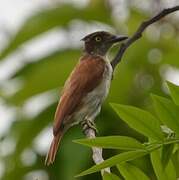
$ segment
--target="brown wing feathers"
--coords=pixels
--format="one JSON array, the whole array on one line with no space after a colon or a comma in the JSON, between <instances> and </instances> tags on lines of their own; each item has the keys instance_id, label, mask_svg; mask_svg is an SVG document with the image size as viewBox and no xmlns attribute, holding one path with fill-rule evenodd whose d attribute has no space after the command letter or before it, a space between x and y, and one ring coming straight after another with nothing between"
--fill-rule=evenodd
<instances>
[{"instance_id":1,"label":"brown wing feathers","mask_svg":"<svg viewBox=\"0 0 179 180\"><path fill-rule=\"evenodd\" d=\"M62 95L56 110L54 123L53 130L54 138L52 142L48 153L46 159L46 164L48 165L54 162L56 153L58 148L59 142L64 133L63 130L62 125L64 120L66 121L70 115L72 115L78 107L86 94L94 89L101 82L103 75L103 74L105 67L105 62L102 58L98 56L94 57L89 55L85 55L80 61L72 72L70 76L66 82L65 85Z\"/></svg>"},{"instance_id":2,"label":"brown wing feathers","mask_svg":"<svg viewBox=\"0 0 179 180\"><path fill-rule=\"evenodd\" d=\"M57 133L63 120L68 116L72 114L80 103L82 99L87 93L91 91L99 84L102 79L103 71L104 73L105 64L104 60L103 60L99 57L93 58L93 59L89 57L88 58L84 57L85 60L82 59L77 65L71 74L65 85L62 96L56 111L54 126L54 135Z\"/></svg>"}]
</instances>

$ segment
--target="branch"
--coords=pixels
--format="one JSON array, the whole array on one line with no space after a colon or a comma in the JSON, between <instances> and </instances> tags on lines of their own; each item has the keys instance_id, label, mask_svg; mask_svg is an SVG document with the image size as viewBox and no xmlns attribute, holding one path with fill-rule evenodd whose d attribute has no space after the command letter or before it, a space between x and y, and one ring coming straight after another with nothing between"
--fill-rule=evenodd
<instances>
[{"instance_id":1,"label":"branch","mask_svg":"<svg viewBox=\"0 0 179 180\"><path fill-rule=\"evenodd\" d=\"M137 30L125 43L121 44L121 46L117 54L113 60L112 59L111 64L113 68L113 71L117 65L121 60L125 52L130 45L142 37L142 34L147 27L163 18L163 17L167 16L167 15L179 10L179 6L175 6L175 7L165 9L159 13L155 16L150 19L145 21L141 23Z\"/></svg>"},{"instance_id":2,"label":"branch","mask_svg":"<svg viewBox=\"0 0 179 180\"><path fill-rule=\"evenodd\" d=\"M95 164L99 164L103 162L104 160L102 156L102 148L94 147L92 147L92 157ZM82 124L82 127L83 131L87 138L92 139L90 138L94 138L96 137L96 133L95 129L94 129L90 127L89 126L87 123L83 123L85 124ZM101 171L102 176L104 172L106 172L110 173L110 168L106 168L103 170L101 170Z\"/></svg>"}]
</instances>

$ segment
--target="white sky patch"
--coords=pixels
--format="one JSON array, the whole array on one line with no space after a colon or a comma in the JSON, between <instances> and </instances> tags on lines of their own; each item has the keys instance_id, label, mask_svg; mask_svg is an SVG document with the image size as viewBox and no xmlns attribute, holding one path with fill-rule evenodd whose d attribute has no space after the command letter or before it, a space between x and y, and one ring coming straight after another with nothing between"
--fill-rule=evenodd
<instances>
[{"instance_id":1,"label":"white sky patch","mask_svg":"<svg viewBox=\"0 0 179 180\"><path fill-rule=\"evenodd\" d=\"M9 56L9 57L2 61L0 61L0 83L1 83L12 76L13 74L23 67L25 63L23 62L22 58L22 54L18 53L13 53L13 54Z\"/></svg>"},{"instance_id":2,"label":"white sky patch","mask_svg":"<svg viewBox=\"0 0 179 180\"><path fill-rule=\"evenodd\" d=\"M60 28L55 28L43 34L39 36L38 36L25 44L26 45L23 45L22 49L25 55L25 60L29 61L30 60L35 60L44 57L49 54L59 49L68 47L66 41L67 33L63 30L58 29ZM28 58L29 56L30 58L30 59Z\"/></svg>"},{"instance_id":3,"label":"white sky patch","mask_svg":"<svg viewBox=\"0 0 179 180\"><path fill-rule=\"evenodd\" d=\"M55 90L51 90L53 91L50 91L36 95L27 100L24 104L24 105L22 109L23 115L24 115L29 118L32 118L36 116L45 109L49 106L55 102L56 102L56 99L57 95Z\"/></svg>"},{"instance_id":4,"label":"white sky patch","mask_svg":"<svg viewBox=\"0 0 179 180\"><path fill-rule=\"evenodd\" d=\"M1 156L7 156L13 153L15 149L16 145L16 140L14 138L10 137L6 137L2 142L1 140L0 147L0 152Z\"/></svg>"},{"instance_id":5,"label":"white sky patch","mask_svg":"<svg viewBox=\"0 0 179 180\"><path fill-rule=\"evenodd\" d=\"M145 33L147 37L150 41L155 42L159 41L161 33L160 30L157 25L154 24L152 25L147 28Z\"/></svg>"},{"instance_id":6,"label":"white sky patch","mask_svg":"<svg viewBox=\"0 0 179 180\"><path fill-rule=\"evenodd\" d=\"M120 22L124 22L127 21L128 17L129 19L130 13L128 8L128 4L126 0L113 0L109 1L110 6L114 7L113 8L113 13L112 11L114 19L116 22L116 23Z\"/></svg>"},{"instance_id":7,"label":"white sky patch","mask_svg":"<svg viewBox=\"0 0 179 180\"><path fill-rule=\"evenodd\" d=\"M13 120L15 120L15 109L13 108L11 108L4 104L2 100L0 98L0 136L1 136L5 133L7 132L10 127L11 123L12 125Z\"/></svg>"},{"instance_id":8,"label":"white sky patch","mask_svg":"<svg viewBox=\"0 0 179 180\"><path fill-rule=\"evenodd\" d=\"M25 149L21 155L21 158L20 156L22 163L26 166L31 166L35 163L37 158L35 152L31 149Z\"/></svg>"},{"instance_id":9,"label":"white sky patch","mask_svg":"<svg viewBox=\"0 0 179 180\"><path fill-rule=\"evenodd\" d=\"M47 153L47 149L48 150L53 137L52 128L53 127L48 127L44 129L35 139L33 145L34 149L40 154L46 155L45 154Z\"/></svg>"},{"instance_id":10,"label":"white sky patch","mask_svg":"<svg viewBox=\"0 0 179 180\"><path fill-rule=\"evenodd\" d=\"M167 81L171 82L177 85L179 85L179 69L171 66L172 65L164 64L166 65L162 65L160 69L160 74L163 79L163 83L162 88L165 93L169 94L169 90L166 82Z\"/></svg>"},{"instance_id":11,"label":"white sky patch","mask_svg":"<svg viewBox=\"0 0 179 180\"><path fill-rule=\"evenodd\" d=\"M24 175L26 176L22 179L24 180L49 180L49 178L47 172L43 170L34 170L36 171L32 171L28 173L26 174L28 175Z\"/></svg>"},{"instance_id":12,"label":"white sky patch","mask_svg":"<svg viewBox=\"0 0 179 180\"><path fill-rule=\"evenodd\" d=\"M2 94L5 96L12 96L14 94L23 87L24 82L22 78L15 78L7 80L1 84L0 82L1 87L0 89Z\"/></svg>"},{"instance_id":13,"label":"white sky patch","mask_svg":"<svg viewBox=\"0 0 179 180\"><path fill-rule=\"evenodd\" d=\"M31 1L23 0L1 0L0 13L0 25L4 25L9 29L12 31L17 30L24 21L26 18L35 13L35 11L36 11L44 7L46 7L50 5L51 4L49 0L29 0Z\"/></svg>"},{"instance_id":14,"label":"white sky patch","mask_svg":"<svg viewBox=\"0 0 179 180\"><path fill-rule=\"evenodd\" d=\"M162 1L162 5L163 4L165 8L170 7L176 6L178 4L178 0L164 0L166 1Z\"/></svg>"},{"instance_id":15,"label":"white sky patch","mask_svg":"<svg viewBox=\"0 0 179 180\"><path fill-rule=\"evenodd\" d=\"M166 68L164 75L164 79L173 83L177 85L179 85L179 69L171 66L168 66L168 68Z\"/></svg>"},{"instance_id":16,"label":"white sky patch","mask_svg":"<svg viewBox=\"0 0 179 180\"><path fill-rule=\"evenodd\" d=\"M152 48L154 49L149 50L148 55L147 54L148 59L151 64L155 64L160 63L162 59L162 55L163 55L161 50L157 48Z\"/></svg>"},{"instance_id":17,"label":"white sky patch","mask_svg":"<svg viewBox=\"0 0 179 180\"><path fill-rule=\"evenodd\" d=\"M71 3L75 6L81 8L85 7L90 1L91 0L56 0L62 3Z\"/></svg>"}]
</instances>

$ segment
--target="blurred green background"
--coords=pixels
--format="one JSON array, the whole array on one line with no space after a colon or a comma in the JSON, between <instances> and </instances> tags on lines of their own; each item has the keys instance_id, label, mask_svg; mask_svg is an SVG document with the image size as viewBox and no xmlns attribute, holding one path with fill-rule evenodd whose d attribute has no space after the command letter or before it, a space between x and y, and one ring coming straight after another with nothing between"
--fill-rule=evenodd
<instances>
[{"instance_id":1,"label":"blurred green background","mask_svg":"<svg viewBox=\"0 0 179 180\"><path fill-rule=\"evenodd\" d=\"M1 41L0 52L0 170L0 179L5 180L73 180L75 175L85 169L93 165L90 148L84 147L71 141L80 138L84 138L80 127L77 126L70 129L63 139L55 163L47 168L44 164L45 155L48 150L52 136L52 125L55 109L65 80L76 63L82 52L82 43L80 39L87 34L99 30L105 30L117 34L125 34L132 35L143 20L152 16L165 7L170 7L176 5L177 1L148 0L144 1L140 0L65 0L48 0L44 1L40 0L34 0L28 3L22 0L7 1L3 0L4 4L1 8L2 12L7 11L6 15L9 17L11 26L6 26L5 22L0 22L0 37ZM113 135L128 135L144 142L145 138L140 134L131 129L122 121L118 117L109 105L109 102L134 105L153 112L150 96L150 92L164 96L168 96L165 79L179 85L179 26L178 22L179 18L179 14L175 13L148 28L141 39L132 45L126 52L122 62L118 66L115 72L114 77L109 95L103 107L100 115L96 121L99 132L98 136ZM152 179L156 179L148 157L147 156L132 162L145 172ZM95 174L79 178L81 180L101 179L99 172ZM118 152L108 150L103 152L105 159ZM112 59L120 46L115 46L108 55ZM17 16L12 15L15 10L20 13L23 7L24 2L24 14ZM19 18L23 19L20 23L16 20ZM32 6L30 9L25 6ZM112 171L116 172L115 167Z\"/></svg>"}]
</instances>

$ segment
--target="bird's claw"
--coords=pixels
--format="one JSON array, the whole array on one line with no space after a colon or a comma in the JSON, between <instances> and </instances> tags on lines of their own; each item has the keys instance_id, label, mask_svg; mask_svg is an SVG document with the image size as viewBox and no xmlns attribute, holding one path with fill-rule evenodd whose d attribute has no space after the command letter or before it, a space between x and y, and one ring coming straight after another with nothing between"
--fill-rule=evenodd
<instances>
[{"instance_id":1,"label":"bird's claw","mask_svg":"<svg viewBox=\"0 0 179 180\"><path fill-rule=\"evenodd\" d=\"M94 130L97 135L98 131L94 122L90 120L87 120L86 118L86 120L81 123L81 124L83 128L83 132L84 132L88 129L90 128Z\"/></svg>"}]
</instances>

